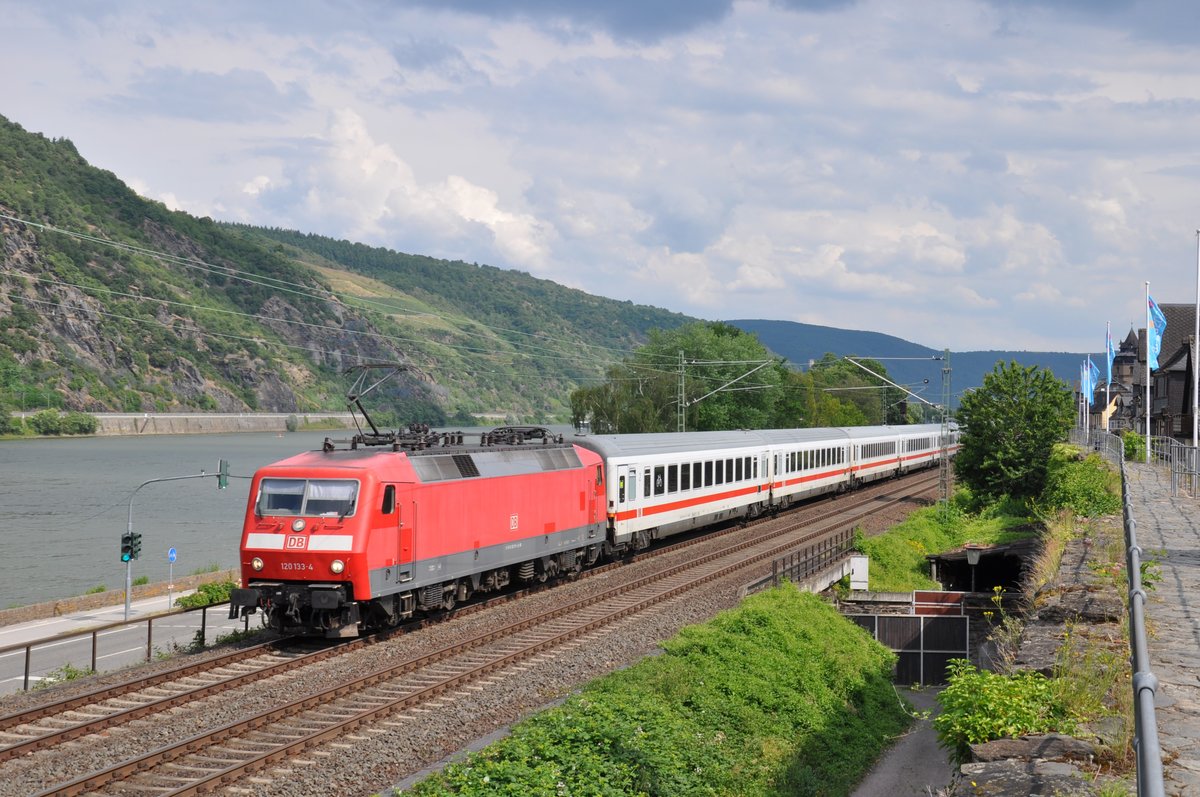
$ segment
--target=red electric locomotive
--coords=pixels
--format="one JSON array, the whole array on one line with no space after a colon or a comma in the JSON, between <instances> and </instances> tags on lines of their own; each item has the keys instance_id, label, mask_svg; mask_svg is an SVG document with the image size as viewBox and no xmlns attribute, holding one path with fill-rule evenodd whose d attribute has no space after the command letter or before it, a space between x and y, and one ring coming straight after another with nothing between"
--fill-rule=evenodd
<instances>
[{"instance_id":1,"label":"red electric locomotive","mask_svg":"<svg viewBox=\"0 0 1200 797\"><path fill-rule=\"evenodd\" d=\"M600 456L533 427L517 427L482 435L479 444L463 445L461 433L434 435L420 429L405 435L358 435L342 449L328 439L322 450L304 453L259 469L252 482L241 544L243 588L232 591L230 616L264 610L271 627L285 633L318 634L330 637L357 636L360 627L387 627L420 611L448 609L475 593L500 589L513 580L528 582L576 572L596 561L603 549L606 528L604 475Z\"/></svg>"}]
</instances>

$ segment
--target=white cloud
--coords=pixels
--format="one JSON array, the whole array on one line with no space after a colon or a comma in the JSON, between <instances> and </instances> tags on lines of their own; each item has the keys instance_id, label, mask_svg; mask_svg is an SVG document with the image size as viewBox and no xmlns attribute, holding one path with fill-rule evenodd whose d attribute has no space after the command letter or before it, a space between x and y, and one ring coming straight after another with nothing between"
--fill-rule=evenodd
<instances>
[{"instance_id":1,"label":"white cloud","mask_svg":"<svg viewBox=\"0 0 1200 797\"><path fill-rule=\"evenodd\" d=\"M199 215L284 226L415 252L519 268L596 293L714 318L773 317L835 324L852 317L860 327L918 339L917 331L953 329L954 347L1083 347L1105 320L1137 316L1141 281L1152 276L1161 302L1193 295L1195 198L1200 191L1200 46L1162 22L1191 7L1160 0L1086 13L1055 4L873 0L815 5L742 0L695 9L622 5L604 11L517 0L501 4L372 4L372 14L346 14L342 6L318 0L280 16L268 3L216 6L203 14L134 0L127 4L62 8L18 4L8 10L0 67L30 77L7 87L5 115L29 129L72 139L87 159L127 180L142 194Z\"/></svg>"}]
</instances>

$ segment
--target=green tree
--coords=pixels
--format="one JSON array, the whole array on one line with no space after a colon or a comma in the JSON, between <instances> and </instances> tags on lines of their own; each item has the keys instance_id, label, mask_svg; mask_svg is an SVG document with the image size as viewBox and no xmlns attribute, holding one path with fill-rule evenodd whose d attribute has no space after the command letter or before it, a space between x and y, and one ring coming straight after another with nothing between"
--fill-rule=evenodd
<instances>
[{"instance_id":1,"label":"green tree","mask_svg":"<svg viewBox=\"0 0 1200 797\"><path fill-rule=\"evenodd\" d=\"M649 341L624 362L607 370L607 382L575 391L570 399L575 422L590 418L594 432L636 433L676 430L682 355L683 398L686 408L686 425L689 430L714 430L767 427L775 417L774 406L780 393L776 389L786 378L788 371L753 335L721 322L697 322L667 331L656 329L649 332Z\"/></svg>"},{"instance_id":2,"label":"green tree","mask_svg":"<svg viewBox=\"0 0 1200 797\"><path fill-rule=\"evenodd\" d=\"M1034 366L1024 367L1015 362L999 362L991 374L985 375L982 386L963 397L956 419L965 427L955 465L957 475L977 494L997 498L1007 495L1021 499L1033 497L1042 491L1053 445L1065 436L1073 420L1073 401L1067 385L1050 372Z\"/></svg>"}]
</instances>

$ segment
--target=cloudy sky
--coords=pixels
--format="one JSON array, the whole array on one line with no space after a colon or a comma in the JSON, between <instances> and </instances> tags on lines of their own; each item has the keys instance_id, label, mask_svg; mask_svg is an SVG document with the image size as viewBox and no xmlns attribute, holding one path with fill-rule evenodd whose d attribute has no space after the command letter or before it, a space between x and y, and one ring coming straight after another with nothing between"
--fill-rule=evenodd
<instances>
[{"instance_id":1,"label":"cloudy sky","mask_svg":"<svg viewBox=\"0 0 1200 797\"><path fill-rule=\"evenodd\" d=\"M1106 321L1117 337L1144 323L1144 281L1158 303L1195 301L1200 200L1200 5L1191 0L907 0L366 0L183 4L131 0L1 1L0 113L28 130L71 139L92 164L110 170L144 195L197 215L307 231L410 252L513 268L604 296L651 304L708 319L769 318L885 332L936 348L1102 351Z\"/></svg>"}]
</instances>

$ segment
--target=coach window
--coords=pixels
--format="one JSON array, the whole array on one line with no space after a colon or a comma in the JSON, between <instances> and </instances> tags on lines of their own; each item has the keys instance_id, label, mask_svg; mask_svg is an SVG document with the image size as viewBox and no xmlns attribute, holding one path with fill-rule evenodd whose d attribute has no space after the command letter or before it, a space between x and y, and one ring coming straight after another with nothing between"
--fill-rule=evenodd
<instances>
[{"instance_id":1,"label":"coach window","mask_svg":"<svg viewBox=\"0 0 1200 797\"><path fill-rule=\"evenodd\" d=\"M703 485L703 471L701 462L694 462L692 465L692 479L694 487L698 489Z\"/></svg>"},{"instance_id":2,"label":"coach window","mask_svg":"<svg viewBox=\"0 0 1200 797\"><path fill-rule=\"evenodd\" d=\"M724 465L723 461L719 460L715 462L715 473L714 484L719 485L724 483Z\"/></svg>"},{"instance_id":3,"label":"coach window","mask_svg":"<svg viewBox=\"0 0 1200 797\"><path fill-rule=\"evenodd\" d=\"M713 483L713 465L712 461L704 461L704 487L711 487Z\"/></svg>"},{"instance_id":4,"label":"coach window","mask_svg":"<svg viewBox=\"0 0 1200 797\"><path fill-rule=\"evenodd\" d=\"M644 480L643 495L647 497L652 496L652 478L651 471L647 469L644 475Z\"/></svg>"},{"instance_id":5,"label":"coach window","mask_svg":"<svg viewBox=\"0 0 1200 797\"><path fill-rule=\"evenodd\" d=\"M686 491L691 489L691 463L685 463L680 466L680 487L681 491Z\"/></svg>"},{"instance_id":6,"label":"coach window","mask_svg":"<svg viewBox=\"0 0 1200 797\"><path fill-rule=\"evenodd\" d=\"M673 465L668 466L667 473L668 480L667 489L668 494L677 492L679 488L678 471L679 470L678 465L673 464Z\"/></svg>"},{"instance_id":7,"label":"coach window","mask_svg":"<svg viewBox=\"0 0 1200 797\"><path fill-rule=\"evenodd\" d=\"M619 503L624 503L626 500L626 480L625 476L621 476L618 483L619 493L618 499Z\"/></svg>"},{"instance_id":8,"label":"coach window","mask_svg":"<svg viewBox=\"0 0 1200 797\"><path fill-rule=\"evenodd\" d=\"M734 476L733 461L731 457L725 460L726 477L726 481L730 482L734 481Z\"/></svg>"},{"instance_id":9,"label":"coach window","mask_svg":"<svg viewBox=\"0 0 1200 797\"><path fill-rule=\"evenodd\" d=\"M654 468L654 495L656 496L664 494L665 490L665 469L662 465Z\"/></svg>"}]
</instances>

